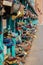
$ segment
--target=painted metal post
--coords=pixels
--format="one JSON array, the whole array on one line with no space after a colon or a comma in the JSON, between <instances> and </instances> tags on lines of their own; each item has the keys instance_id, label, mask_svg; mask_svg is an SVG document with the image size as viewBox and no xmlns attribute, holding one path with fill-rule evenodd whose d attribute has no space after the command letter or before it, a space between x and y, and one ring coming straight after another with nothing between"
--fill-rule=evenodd
<instances>
[{"instance_id":1,"label":"painted metal post","mask_svg":"<svg viewBox=\"0 0 43 65\"><path fill-rule=\"evenodd\" d=\"M9 57L10 53L11 55L10 48L7 48L7 54Z\"/></svg>"},{"instance_id":2,"label":"painted metal post","mask_svg":"<svg viewBox=\"0 0 43 65\"><path fill-rule=\"evenodd\" d=\"M11 17L7 17L6 21L6 25L7 31L11 23L10 18Z\"/></svg>"},{"instance_id":3,"label":"painted metal post","mask_svg":"<svg viewBox=\"0 0 43 65\"><path fill-rule=\"evenodd\" d=\"M8 31L10 26L11 20L10 22L10 17L7 17L6 22L6 28ZM10 55L10 48L7 48L7 55Z\"/></svg>"},{"instance_id":4,"label":"painted metal post","mask_svg":"<svg viewBox=\"0 0 43 65\"><path fill-rule=\"evenodd\" d=\"M10 27L12 32L15 32L14 23L15 21L10 18L10 23L11 23Z\"/></svg>"},{"instance_id":5,"label":"painted metal post","mask_svg":"<svg viewBox=\"0 0 43 65\"><path fill-rule=\"evenodd\" d=\"M15 50L16 44L16 40L17 39L13 38L12 39L14 43L14 44L11 48L11 53L12 57L15 57L16 55L16 48ZM11 19L11 28L12 34L15 33L15 29L14 24L15 21Z\"/></svg>"},{"instance_id":6,"label":"painted metal post","mask_svg":"<svg viewBox=\"0 0 43 65\"><path fill-rule=\"evenodd\" d=\"M3 65L4 60L4 56L3 49L4 48L3 45L3 36L2 29L3 31L2 26L2 16L0 16L0 65Z\"/></svg>"}]
</instances>

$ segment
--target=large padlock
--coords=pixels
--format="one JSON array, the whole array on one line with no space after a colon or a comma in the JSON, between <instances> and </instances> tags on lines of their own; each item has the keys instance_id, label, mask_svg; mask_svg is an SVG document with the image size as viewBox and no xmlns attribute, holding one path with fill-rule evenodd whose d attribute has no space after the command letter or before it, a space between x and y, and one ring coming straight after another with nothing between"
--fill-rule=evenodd
<instances>
[{"instance_id":1,"label":"large padlock","mask_svg":"<svg viewBox=\"0 0 43 65\"><path fill-rule=\"evenodd\" d=\"M12 1L4 0L3 3L4 6L10 6L11 8L12 4Z\"/></svg>"}]
</instances>

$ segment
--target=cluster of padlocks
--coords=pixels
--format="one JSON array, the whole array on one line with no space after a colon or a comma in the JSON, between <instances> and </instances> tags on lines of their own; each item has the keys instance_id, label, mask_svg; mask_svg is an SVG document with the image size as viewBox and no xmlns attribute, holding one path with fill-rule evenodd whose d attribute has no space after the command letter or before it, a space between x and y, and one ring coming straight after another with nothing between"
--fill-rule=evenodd
<instances>
[{"instance_id":1,"label":"cluster of padlocks","mask_svg":"<svg viewBox=\"0 0 43 65\"><path fill-rule=\"evenodd\" d=\"M35 8L31 5L35 3L29 3L32 1L26 0L1 0L0 3L0 65L24 65L25 63L25 59L28 55L30 51L32 44L32 43L34 39L35 38L36 38L37 27L38 21L38 16L34 9ZM7 20L6 21L6 28L3 28L3 19ZM7 51L4 51L5 48L4 47L6 47L6 50ZM4 53L5 52L6 52L6 54Z\"/></svg>"}]
</instances>

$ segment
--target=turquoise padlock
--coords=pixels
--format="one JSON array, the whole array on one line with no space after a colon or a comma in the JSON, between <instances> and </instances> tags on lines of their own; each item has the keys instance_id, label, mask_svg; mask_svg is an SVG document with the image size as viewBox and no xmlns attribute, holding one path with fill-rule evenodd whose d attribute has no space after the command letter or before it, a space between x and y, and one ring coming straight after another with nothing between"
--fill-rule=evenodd
<instances>
[{"instance_id":1,"label":"turquoise padlock","mask_svg":"<svg viewBox=\"0 0 43 65\"><path fill-rule=\"evenodd\" d=\"M39 24L38 23L38 19L34 19L33 21L32 19L32 24L35 25Z\"/></svg>"}]
</instances>

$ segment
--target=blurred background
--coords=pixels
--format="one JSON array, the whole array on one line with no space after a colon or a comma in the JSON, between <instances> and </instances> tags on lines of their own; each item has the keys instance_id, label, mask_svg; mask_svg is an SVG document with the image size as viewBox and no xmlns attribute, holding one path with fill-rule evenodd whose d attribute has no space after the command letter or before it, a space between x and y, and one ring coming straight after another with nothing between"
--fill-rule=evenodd
<instances>
[{"instance_id":1,"label":"blurred background","mask_svg":"<svg viewBox=\"0 0 43 65\"><path fill-rule=\"evenodd\" d=\"M41 25L43 22L43 0L35 0L35 7L38 14L39 22Z\"/></svg>"}]
</instances>

